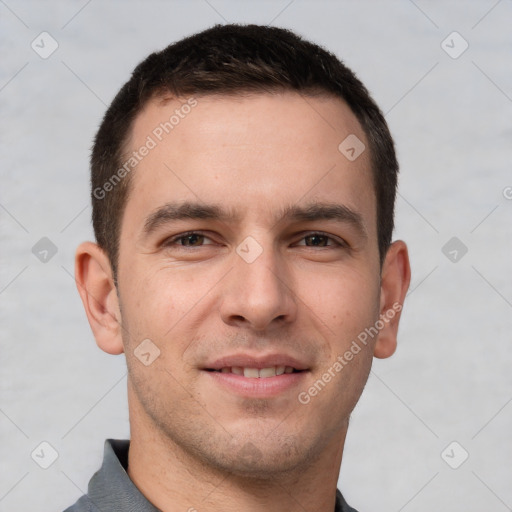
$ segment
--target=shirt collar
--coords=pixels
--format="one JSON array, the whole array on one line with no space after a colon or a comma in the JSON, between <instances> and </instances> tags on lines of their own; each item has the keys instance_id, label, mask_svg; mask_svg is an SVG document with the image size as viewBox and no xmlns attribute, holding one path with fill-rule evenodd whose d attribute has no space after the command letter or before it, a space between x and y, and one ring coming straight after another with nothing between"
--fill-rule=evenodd
<instances>
[{"instance_id":1,"label":"shirt collar","mask_svg":"<svg viewBox=\"0 0 512 512\"><path fill-rule=\"evenodd\" d=\"M130 440L122 440L106 439L104 446L104 455L102 467L94 474L89 483L88 492L88 497L97 508L102 511L145 512L161 512L148 501L131 480L126 471L128 464L128 453ZM335 512L357 512L348 506L340 491L337 488Z\"/></svg>"},{"instance_id":2,"label":"shirt collar","mask_svg":"<svg viewBox=\"0 0 512 512\"><path fill-rule=\"evenodd\" d=\"M88 490L88 497L100 511L118 511L159 512L138 489L127 474L128 460L129 440L122 440L106 439L104 446L104 453L103 464L90 480Z\"/></svg>"}]
</instances>

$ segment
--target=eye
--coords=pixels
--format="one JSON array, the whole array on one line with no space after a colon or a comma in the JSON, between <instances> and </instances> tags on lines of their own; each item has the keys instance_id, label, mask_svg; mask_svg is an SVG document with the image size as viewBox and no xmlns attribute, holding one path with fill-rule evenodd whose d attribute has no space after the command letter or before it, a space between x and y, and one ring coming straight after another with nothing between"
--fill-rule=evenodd
<instances>
[{"instance_id":1,"label":"eye","mask_svg":"<svg viewBox=\"0 0 512 512\"><path fill-rule=\"evenodd\" d=\"M211 245L215 243L211 239L201 232L191 231L174 236L163 242L163 245L167 247L188 248L198 248L207 245ZM340 247L348 247L347 243L341 239L338 239L322 232L313 232L304 235L300 241L295 245L315 248Z\"/></svg>"},{"instance_id":2,"label":"eye","mask_svg":"<svg viewBox=\"0 0 512 512\"><path fill-rule=\"evenodd\" d=\"M306 242L304 243L299 243L296 245L303 245L309 247L328 247L332 246L339 247L347 247L347 244L343 241L339 241L333 237L321 232L313 232L305 235L301 240Z\"/></svg>"},{"instance_id":3,"label":"eye","mask_svg":"<svg viewBox=\"0 0 512 512\"><path fill-rule=\"evenodd\" d=\"M200 247L204 245L210 245L212 242L210 238L199 232L188 232L173 237L165 241L163 245L166 246L191 247ZM204 241L209 241L209 243Z\"/></svg>"}]
</instances>

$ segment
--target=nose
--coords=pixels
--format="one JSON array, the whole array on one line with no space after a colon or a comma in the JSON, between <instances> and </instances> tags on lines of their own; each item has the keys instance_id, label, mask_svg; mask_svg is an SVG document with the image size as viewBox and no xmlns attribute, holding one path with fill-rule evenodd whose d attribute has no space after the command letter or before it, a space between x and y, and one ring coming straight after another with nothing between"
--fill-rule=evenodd
<instances>
[{"instance_id":1,"label":"nose","mask_svg":"<svg viewBox=\"0 0 512 512\"><path fill-rule=\"evenodd\" d=\"M220 309L221 317L225 324L255 331L268 331L279 328L294 321L296 316L297 303L290 277L290 273L282 256L277 253L270 243L264 246L261 242L260 247L261 253L255 259L242 257L243 252L233 254L234 266L223 281L222 294L222 300Z\"/></svg>"}]
</instances>

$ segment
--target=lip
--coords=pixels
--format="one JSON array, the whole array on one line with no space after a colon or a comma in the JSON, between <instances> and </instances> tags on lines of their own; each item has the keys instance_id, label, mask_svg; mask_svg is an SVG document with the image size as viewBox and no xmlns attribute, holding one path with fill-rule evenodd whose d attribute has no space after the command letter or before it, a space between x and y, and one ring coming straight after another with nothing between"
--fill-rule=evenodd
<instances>
[{"instance_id":1,"label":"lip","mask_svg":"<svg viewBox=\"0 0 512 512\"><path fill-rule=\"evenodd\" d=\"M262 378L250 378L231 373L223 373L216 371L211 371L203 370L203 373L211 379L213 383L220 386L230 392L244 397L255 398L269 398L279 395L296 387L300 384L309 372L306 370L294 373L284 374L272 377Z\"/></svg>"},{"instance_id":2,"label":"lip","mask_svg":"<svg viewBox=\"0 0 512 512\"><path fill-rule=\"evenodd\" d=\"M236 367L255 368L260 369L275 366L290 366L297 370L309 370L308 365L293 356L281 353L271 353L264 355L254 355L247 353L238 353L222 357L206 363L202 369L207 370L219 370L225 367ZM274 379L274 377L270 377L267 379Z\"/></svg>"}]
</instances>

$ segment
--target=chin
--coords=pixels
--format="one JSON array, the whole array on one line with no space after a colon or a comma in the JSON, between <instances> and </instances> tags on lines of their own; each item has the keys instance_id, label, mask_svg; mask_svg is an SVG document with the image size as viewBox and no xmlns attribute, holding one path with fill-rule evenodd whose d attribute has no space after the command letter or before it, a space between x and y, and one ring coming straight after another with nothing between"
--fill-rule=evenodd
<instances>
[{"instance_id":1,"label":"chin","mask_svg":"<svg viewBox=\"0 0 512 512\"><path fill-rule=\"evenodd\" d=\"M305 466L312 462L312 453L318 452L318 447L308 445L307 440L294 435L280 436L272 436L272 432L258 435L246 433L240 440L232 439L225 451L221 453L210 453L210 458L215 459L214 464L221 469L242 478L248 478L265 481L271 480L280 474L292 473L297 470L303 471Z\"/></svg>"}]
</instances>

